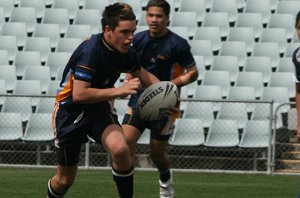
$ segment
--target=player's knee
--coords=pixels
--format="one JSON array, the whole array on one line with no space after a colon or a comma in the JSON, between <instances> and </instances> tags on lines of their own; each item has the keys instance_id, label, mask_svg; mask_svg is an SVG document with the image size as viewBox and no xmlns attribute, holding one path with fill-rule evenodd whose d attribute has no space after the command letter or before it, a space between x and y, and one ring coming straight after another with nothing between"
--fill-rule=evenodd
<instances>
[{"instance_id":1,"label":"player's knee","mask_svg":"<svg viewBox=\"0 0 300 198\"><path fill-rule=\"evenodd\" d=\"M113 152L112 153L112 157L115 161L122 160L122 161L126 159L126 158L130 156L130 152L129 148L126 144L124 145L118 145L115 147Z\"/></svg>"},{"instance_id":2,"label":"player's knee","mask_svg":"<svg viewBox=\"0 0 300 198\"><path fill-rule=\"evenodd\" d=\"M66 191L73 185L74 181L74 179L72 178L65 177L61 177L58 181L58 185L60 186L61 190Z\"/></svg>"}]
</instances>

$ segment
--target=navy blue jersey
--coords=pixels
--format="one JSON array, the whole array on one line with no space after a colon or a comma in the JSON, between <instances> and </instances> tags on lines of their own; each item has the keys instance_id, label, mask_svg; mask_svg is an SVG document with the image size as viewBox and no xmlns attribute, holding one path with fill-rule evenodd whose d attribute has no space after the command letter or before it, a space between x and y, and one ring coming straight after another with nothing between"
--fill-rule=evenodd
<instances>
[{"instance_id":1,"label":"navy blue jersey","mask_svg":"<svg viewBox=\"0 0 300 198\"><path fill-rule=\"evenodd\" d=\"M119 77L121 73L129 73L134 72L140 69L140 65L135 50L131 47L127 53L120 53L114 50L105 42L102 34L97 34L81 43L72 55L64 70L60 90L56 98L57 102L59 102L61 106L76 108L84 110L97 110L101 109L107 111L111 111L108 102L103 102L88 104L77 104L73 103L72 96L73 83L74 79L83 81L90 82L92 88L97 88L101 89L108 88L112 88Z\"/></svg>"},{"instance_id":2,"label":"navy blue jersey","mask_svg":"<svg viewBox=\"0 0 300 198\"><path fill-rule=\"evenodd\" d=\"M300 82L300 47L296 49L293 54L292 59L293 62L295 67L295 73L296 81L299 82Z\"/></svg>"},{"instance_id":3,"label":"navy blue jersey","mask_svg":"<svg viewBox=\"0 0 300 198\"><path fill-rule=\"evenodd\" d=\"M158 38L152 38L150 35L149 30L148 30L137 33L134 38L133 45L137 52L142 66L148 71L156 76L159 80L164 81L170 81L176 78L184 73L186 69L194 65L195 61L191 52L190 48L191 48L186 39L185 39L170 31L162 37ZM133 96L131 99L130 105L136 103L138 96Z\"/></svg>"}]
</instances>

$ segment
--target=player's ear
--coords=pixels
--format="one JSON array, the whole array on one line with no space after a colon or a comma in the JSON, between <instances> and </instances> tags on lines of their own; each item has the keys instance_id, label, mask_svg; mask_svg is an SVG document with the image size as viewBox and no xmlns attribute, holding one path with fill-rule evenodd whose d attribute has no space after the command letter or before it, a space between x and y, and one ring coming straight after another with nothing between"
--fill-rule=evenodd
<instances>
[{"instance_id":1,"label":"player's ear","mask_svg":"<svg viewBox=\"0 0 300 198\"><path fill-rule=\"evenodd\" d=\"M104 29L104 32L107 33L107 34L110 38L112 33L112 28L110 26L106 25Z\"/></svg>"}]
</instances>

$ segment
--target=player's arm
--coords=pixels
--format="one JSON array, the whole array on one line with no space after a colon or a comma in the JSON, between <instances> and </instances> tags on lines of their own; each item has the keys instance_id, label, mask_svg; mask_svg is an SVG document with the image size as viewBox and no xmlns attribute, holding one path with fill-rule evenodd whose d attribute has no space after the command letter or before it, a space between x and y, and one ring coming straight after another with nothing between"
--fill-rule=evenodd
<instances>
[{"instance_id":1,"label":"player's arm","mask_svg":"<svg viewBox=\"0 0 300 198\"><path fill-rule=\"evenodd\" d=\"M189 84L197 80L199 73L197 68L195 64L193 66L188 68L189 69L186 69L185 73L179 76L171 81L172 82L176 85L178 86L176 87L181 87Z\"/></svg>"},{"instance_id":2,"label":"player's arm","mask_svg":"<svg viewBox=\"0 0 300 198\"><path fill-rule=\"evenodd\" d=\"M298 81L296 84L296 94L295 98L297 113L297 127L298 125L297 132L297 137L300 141L300 84Z\"/></svg>"},{"instance_id":3,"label":"player's arm","mask_svg":"<svg viewBox=\"0 0 300 198\"><path fill-rule=\"evenodd\" d=\"M119 97L125 97L131 94L136 94L138 89L140 88L140 81L138 78L134 78L126 82L121 86L116 88L110 88L102 89L92 88L90 82L83 81L75 79L73 83L73 99L74 103L93 103L107 101L112 100Z\"/></svg>"},{"instance_id":4,"label":"player's arm","mask_svg":"<svg viewBox=\"0 0 300 198\"><path fill-rule=\"evenodd\" d=\"M133 77L138 77L140 79L143 86L143 87L147 87L152 84L159 82L161 81L154 75L146 70L142 67L141 68L141 69L135 72L129 74Z\"/></svg>"}]
</instances>

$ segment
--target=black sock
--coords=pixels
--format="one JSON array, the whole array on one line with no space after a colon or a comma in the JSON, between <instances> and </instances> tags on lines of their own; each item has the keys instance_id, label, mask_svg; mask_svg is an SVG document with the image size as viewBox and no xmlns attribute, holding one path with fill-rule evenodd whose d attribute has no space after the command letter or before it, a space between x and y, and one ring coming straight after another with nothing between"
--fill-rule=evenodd
<instances>
[{"instance_id":1,"label":"black sock","mask_svg":"<svg viewBox=\"0 0 300 198\"><path fill-rule=\"evenodd\" d=\"M167 170L163 172L160 172L160 181L162 182L166 182L171 178L171 174L170 169Z\"/></svg>"},{"instance_id":2,"label":"black sock","mask_svg":"<svg viewBox=\"0 0 300 198\"><path fill-rule=\"evenodd\" d=\"M134 170L133 167L126 171L119 171L114 169L112 170L113 176L114 182L115 180L116 185L119 195L120 198L132 198L133 196L133 174Z\"/></svg>"},{"instance_id":3,"label":"black sock","mask_svg":"<svg viewBox=\"0 0 300 198\"><path fill-rule=\"evenodd\" d=\"M51 182L51 178L48 182L48 183L47 198L63 198L64 195L61 195L53 191L52 186L51 188L51 184L50 180Z\"/></svg>"}]
</instances>

